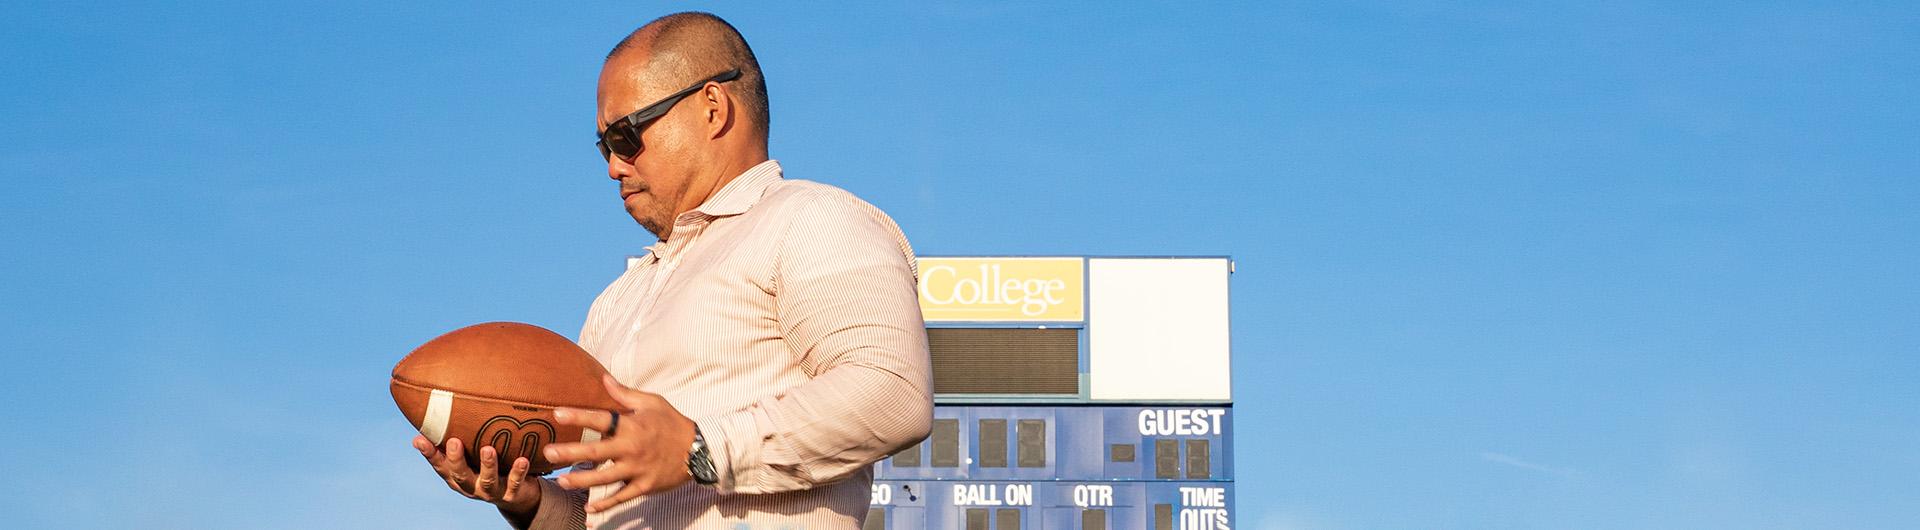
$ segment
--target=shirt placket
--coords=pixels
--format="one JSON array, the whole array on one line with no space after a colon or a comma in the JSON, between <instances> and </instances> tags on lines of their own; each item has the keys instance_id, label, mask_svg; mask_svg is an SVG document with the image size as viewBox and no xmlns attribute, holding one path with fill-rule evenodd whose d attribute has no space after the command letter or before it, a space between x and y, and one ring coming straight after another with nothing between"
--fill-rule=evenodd
<instances>
[{"instance_id":1,"label":"shirt placket","mask_svg":"<svg viewBox=\"0 0 1920 530\"><path fill-rule=\"evenodd\" d=\"M636 310L627 330L627 350L631 350L641 330L654 312L666 284L671 278L686 254L707 225L704 220L675 226L674 233L682 235L681 239L664 242L655 253L656 259L655 268L645 290L641 295ZM622 367L615 375L623 381L631 380L634 363L638 362L637 356L627 354L617 361Z\"/></svg>"}]
</instances>

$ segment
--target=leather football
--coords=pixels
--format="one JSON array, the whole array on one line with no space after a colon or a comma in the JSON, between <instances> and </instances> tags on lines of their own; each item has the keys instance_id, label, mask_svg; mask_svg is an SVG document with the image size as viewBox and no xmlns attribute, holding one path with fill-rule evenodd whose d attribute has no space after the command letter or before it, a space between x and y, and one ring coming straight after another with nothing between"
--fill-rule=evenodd
<instances>
[{"instance_id":1,"label":"leather football","mask_svg":"<svg viewBox=\"0 0 1920 530\"><path fill-rule=\"evenodd\" d=\"M478 470L480 447L495 447L499 474L506 475L517 457L527 457L532 475L544 474L571 464L547 462L539 451L548 443L599 440L600 432L557 424L552 415L555 406L608 410L621 408L605 390L600 378L607 372L601 364L569 339L544 328L524 323L492 322L465 327L434 338L405 356L393 369L390 388L395 401L406 419L433 443L442 447L448 438L461 439L469 469Z\"/></svg>"}]
</instances>

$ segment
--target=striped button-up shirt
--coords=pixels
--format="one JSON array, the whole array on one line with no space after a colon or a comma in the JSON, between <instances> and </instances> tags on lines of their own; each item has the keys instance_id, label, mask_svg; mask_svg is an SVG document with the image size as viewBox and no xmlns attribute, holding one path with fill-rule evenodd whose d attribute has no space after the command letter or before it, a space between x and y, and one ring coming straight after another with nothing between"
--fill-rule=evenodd
<instances>
[{"instance_id":1,"label":"striped button-up shirt","mask_svg":"<svg viewBox=\"0 0 1920 530\"><path fill-rule=\"evenodd\" d=\"M858 528L867 513L872 463L926 436L933 408L927 342L916 295L914 254L903 234L886 213L842 190L819 183L783 179L779 163L769 160L732 179L699 207L677 217L670 238L655 245L593 302L578 342L625 385L661 395L700 427L720 477L717 487L692 484L640 498L584 519L593 528L842 529ZM533 528L579 526L581 496L543 480L543 499ZM591 488L592 499L613 494L621 483Z\"/></svg>"}]
</instances>

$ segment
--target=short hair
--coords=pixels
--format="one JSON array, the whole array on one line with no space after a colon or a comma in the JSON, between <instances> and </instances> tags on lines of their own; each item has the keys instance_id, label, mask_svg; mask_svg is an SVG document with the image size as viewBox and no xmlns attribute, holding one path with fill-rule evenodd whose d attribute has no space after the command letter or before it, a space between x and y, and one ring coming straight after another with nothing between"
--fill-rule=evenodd
<instances>
[{"instance_id":1,"label":"short hair","mask_svg":"<svg viewBox=\"0 0 1920 530\"><path fill-rule=\"evenodd\" d=\"M740 70L741 76L731 83L730 92L743 103L745 113L762 139L768 137L770 116L766 85L761 69L753 52L738 30L718 16L704 12L681 12L660 17L637 29L617 44L607 55L607 61L633 48L646 48L650 55L647 66L651 76L672 78L672 83L689 83L735 68ZM667 61L653 61L662 57L672 58Z\"/></svg>"}]
</instances>

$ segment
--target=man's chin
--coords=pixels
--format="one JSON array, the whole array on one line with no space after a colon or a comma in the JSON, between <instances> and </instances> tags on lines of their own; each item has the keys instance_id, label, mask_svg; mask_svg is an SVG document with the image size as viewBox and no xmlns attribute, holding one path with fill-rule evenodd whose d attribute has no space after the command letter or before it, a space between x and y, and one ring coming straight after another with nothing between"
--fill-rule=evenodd
<instances>
[{"instance_id":1,"label":"man's chin","mask_svg":"<svg viewBox=\"0 0 1920 530\"><path fill-rule=\"evenodd\" d=\"M657 239L665 240L664 226L650 220L639 215L632 215L636 222Z\"/></svg>"},{"instance_id":2,"label":"man's chin","mask_svg":"<svg viewBox=\"0 0 1920 530\"><path fill-rule=\"evenodd\" d=\"M637 200L639 193L627 197L623 204L624 210L640 225L650 233L655 235L657 239L664 240L670 227L653 219L645 210L650 204L642 200Z\"/></svg>"}]
</instances>

